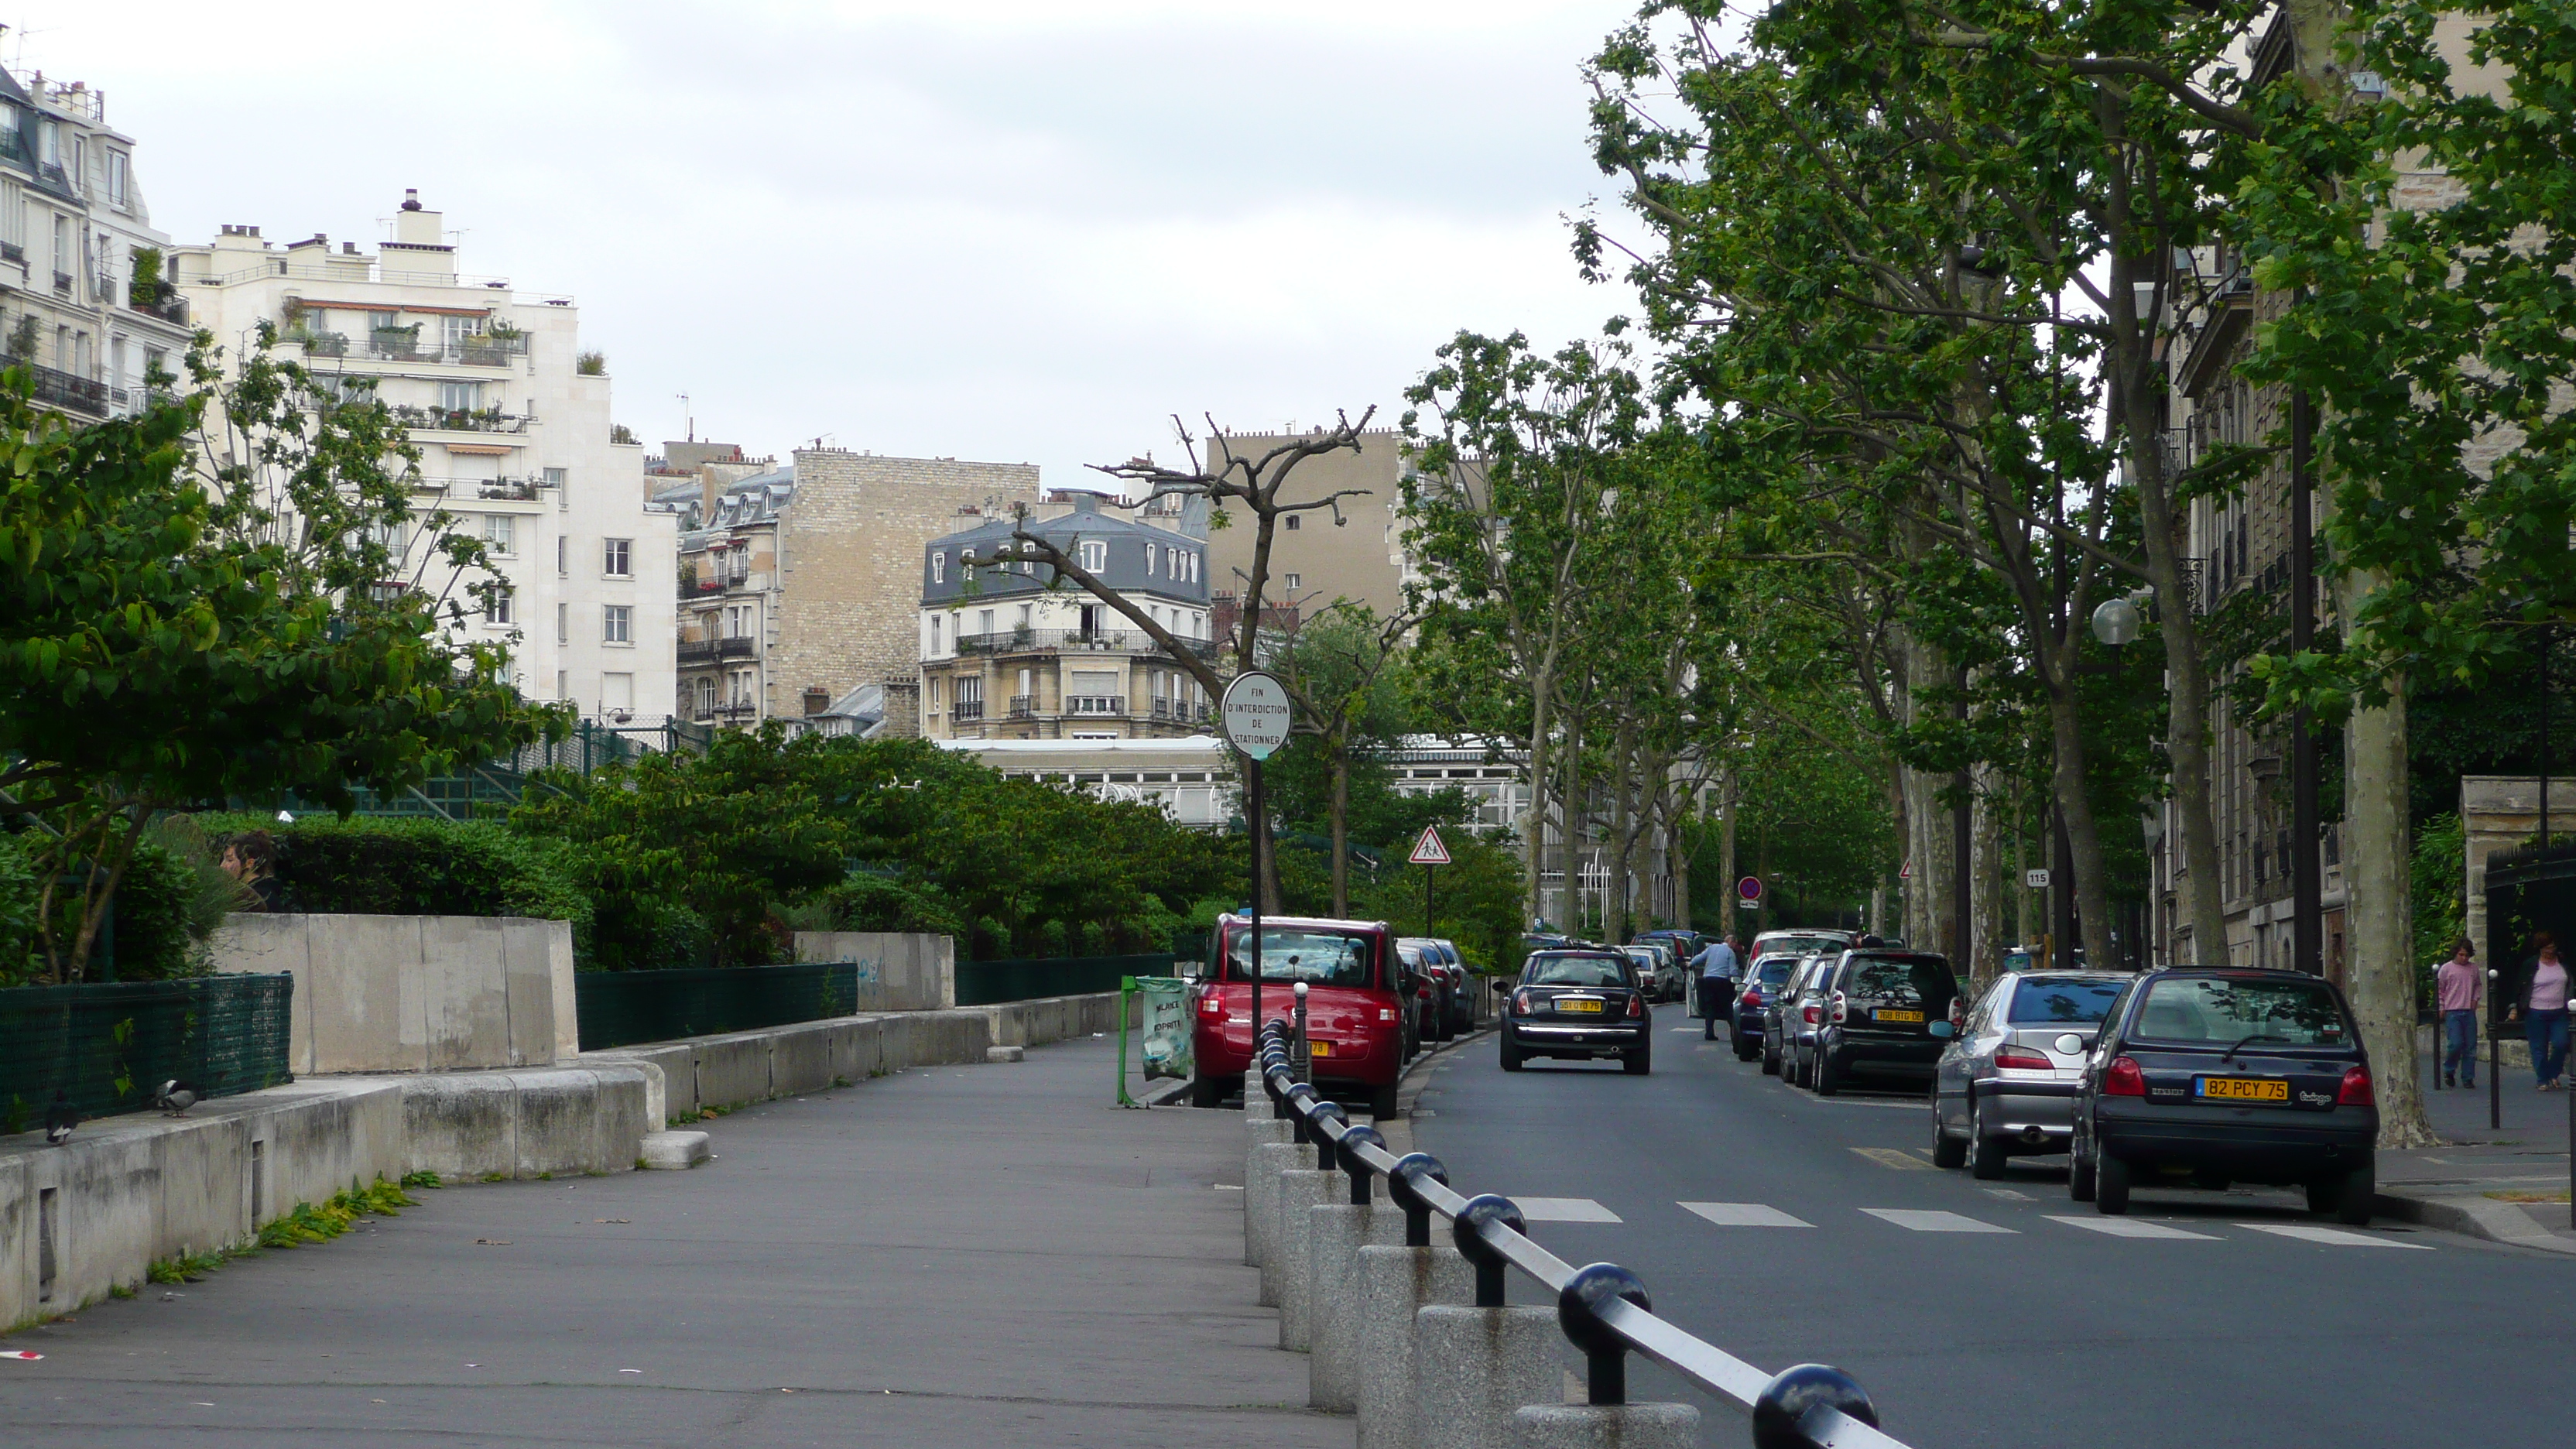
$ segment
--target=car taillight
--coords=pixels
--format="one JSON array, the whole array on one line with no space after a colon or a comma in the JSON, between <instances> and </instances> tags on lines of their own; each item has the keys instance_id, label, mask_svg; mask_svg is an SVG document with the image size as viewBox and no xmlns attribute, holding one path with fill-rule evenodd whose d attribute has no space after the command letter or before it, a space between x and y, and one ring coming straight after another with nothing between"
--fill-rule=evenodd
<instances>
[{"instance_id":1,"label":"car taillight","mask_svg":"<svg viewBox=\"0 0 2576 1449\"><path fill-rule=\"evenodd\" d=\"M1748 1007L1760 1008L1763 1000L1758 988L1752 988L1744 992L1739 998L1739 1004Z\"/></svg>"},{"instance_id":2,"label":"car taillight","mask_svg":"<svg viewBox=\"0 0 2576 1449\"><path fill-rule=\"evenodd\" d=\"M1213 1016L1222 1016L1224 1012L1224 1005L1222 999L1214 995L1203 997L1201 1009L1203 1013Z\"/></svg>"},{"instance_id":3,"label":"car taillight","mask_svg":"<svg viewBox=\"0 0 2576 1449\"><path fill-rule=\"evenodd\" d=\"M1628 999L1626 1014L1629 1018L1641 1018L1644 1014L1643 997L1633 993Z\"/></svg>"},{"instance_id":4,"label":"car taillight","mask_svg":"<svg viewBox=\"0 0 2576 1449\"><path fill-rule=\"evenodd\" d=\"M1848 1004L1844 993L1838 991L1833 994L1831 1020L1839 1025L1847 1020Z\"/></svg>"},{"instance_id":5,"label":"car taillight","mask_svg":"<svg viewBox=\"0 0 2576 1449\"><path fill-rule=\"evenodd\" d=\"M1994 1066L2003 1069L2034 1070L2054 1070L2054 1064L2051 1059L2037 1052L2015 1046L2007 1045L1998 1048L1993 1059Z\"/></svg>"},{"instance_id":6,"label":"car taillight","mask_svg":"<svg viewBox=\"0 0 2576 1449\"><path fill-rule=\"evenodd\" d=\"M1803 1021L1807 1024L1816 1024L1820 1021L1821 1009L1819 1005L1811 1003L1803 1008L1801 1013Z\"/></svg>"},{"instance_id":7,"label":"car taillight","mask_svg":"<svg viewBox=\"0 0 2576 1449\"><path fill-rule=\"evenodd\" d=\"M1532 1008L1529 993L1525 990L1515 992L1511 998L1511 1013L1516 1016L1527 1016Z\"/></svg>"},{"instance_id":8,"label":"car taillight","mask_svg":"<svg viewBox=\"0 0 2576 1449\"><path fill-rule=\"evenodd\" d=\"M2342 1078L2337 1099L2338 1105L2375 1105L2375 1095L2372 1079L2366 1065L2355 1064L2347 1069Z\"/></svg>"},{"instance_id":9,"label":"car taillight","mask_svg":"<svg viewBox=\"0 0 2576 1449\"><path fill-rule=\"evenodd\" d=\"M2134 1060L2124 1055L2113 1059L2104 1070L2101 1090L2106 1095L2141 1097L2145 1095L2146 1086L2142 1069Z\"/></svg>"},{"instance_id":10,"label":"car taillight","mask_svg":"<svg viewBox=\"0 0 2576 1449\"><path fill-rule=\"evenodd\" d=\"M1395 1010L1382 1008L1379 1013L1379 1020L1383 1023L1393 1023L1397 1019Z\"/></svg>"}]
</instances>

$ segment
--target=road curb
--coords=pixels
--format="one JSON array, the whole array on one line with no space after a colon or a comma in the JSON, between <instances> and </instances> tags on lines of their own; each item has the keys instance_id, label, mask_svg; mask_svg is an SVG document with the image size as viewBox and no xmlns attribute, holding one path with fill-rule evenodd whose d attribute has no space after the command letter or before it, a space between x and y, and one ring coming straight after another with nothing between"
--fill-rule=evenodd
<instances>
[{"instance_id":1,"label":"road curb","mask_svg":"<svg viewBox=\"0 0 2576 1449\"><path fill-rule=\"evenodd\" d=\"M2479 1196L2421 1196L2382 1191L2375 1196L2374 1209L2380 1215L2499 1243L2562 1255L2576 1256L2576 1241L2562 1238L2535 1223L2515 1205Z\"/></svg>"},{"instance_id":2,"label":"road curb","mask_svg":"<svg viewBox=\"0 0 2576 1449\"><path fill-rule=\"evenodd\" d=\"M1450 1041L1418 1055L1399 1080L1398 1114L1400 1118L1410 1118L1427 1080L1430 1069L1462 1050L1490 1037L1496 1028L1489 1026L1480 1026L1461 1034Z\"/></svg>"}]
</instances>

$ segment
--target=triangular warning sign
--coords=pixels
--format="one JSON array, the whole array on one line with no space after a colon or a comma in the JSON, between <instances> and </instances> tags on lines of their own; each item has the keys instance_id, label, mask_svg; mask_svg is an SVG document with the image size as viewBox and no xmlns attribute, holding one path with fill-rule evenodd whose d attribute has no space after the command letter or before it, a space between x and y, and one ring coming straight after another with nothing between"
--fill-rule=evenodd
<instances>
[{"instance_id":1,"label":"triangular warning sign","mask_svg":"<svg viewBox=\"0 0 2576 1449\"><path fill-rule=\"evenodd\" d=\"M1426 826L1409 857L1409 863L1428 865L1440 865L1453 863L1451 857L1435 826Z\"/></svg>"}]
</instances>

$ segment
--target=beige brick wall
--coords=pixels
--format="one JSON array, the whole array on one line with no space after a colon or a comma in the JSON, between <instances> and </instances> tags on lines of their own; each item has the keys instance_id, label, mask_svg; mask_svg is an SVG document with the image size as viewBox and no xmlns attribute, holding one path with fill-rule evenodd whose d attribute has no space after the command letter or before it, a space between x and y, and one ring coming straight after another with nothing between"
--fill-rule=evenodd
<instances>
[{"instance_id":1,"label":"beige brick wall","mask_svg":"<svg viewBox=\"0 0 2576 1449\"><path fill-rule=\"evenodd\" d=\"M796 494L779 527L779 599L766 672L770 716L796 716L807 688L821 688L835 698L859 684L918 680L918 635L923 549L930 540L958 529L960 508L1038 500L1038 466L887 457L829 449L795 451Z\"/></svg>"}]
</instances>

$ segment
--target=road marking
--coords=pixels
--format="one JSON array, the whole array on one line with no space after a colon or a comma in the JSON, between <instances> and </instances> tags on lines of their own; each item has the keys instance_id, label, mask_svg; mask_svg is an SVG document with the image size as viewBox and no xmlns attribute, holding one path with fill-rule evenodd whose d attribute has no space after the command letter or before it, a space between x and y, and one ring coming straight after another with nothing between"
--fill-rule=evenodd
<instances>
[{"instance_id":1,"label":"road marking","mask_svg":"<svg viewBox=\"0 0 2576 1449\"><path fill-rule=\"evenodd\" d=\"M2034 1201L2029 1195L2013 1189L2005 1188L1987 1188L1982 1190L1996 1198L2009 1201Z\"/></svg>"},{"instance_id":2,"label":"road marking","mask_svg":"<svg viewBox=\"0 0 2576 1449\"><path fill-rule=\"evenodd\" d=\"M2014 1234L2016 1230L1983 1222L1954 1213L1937 1210L1882 1209L1863 1208L1864 1213L1913 1231L1932 1232Z\"/></svg>"},{"instance_id":3,"label":"road marking","mask_svg":"<svg viewBox=\"0 0 2576 1449\"><path fill-rule=\"evenodd\" d=\"M1531 1197L1513 1199L1527 1222L1621 1223L1622 1219L1595 1200L1587 1198L1555 1198Z\"/></svg>"},{"instance_id":4,"label":"road marking","mask_svg":"<svg viewBox=\"0 0 2576 1449\"><path fill-rule=\"evenodd\" d=\"M1211 1185L1213 1190L1228 1191L1245 1191L1244 1186L1239 1184L1217 1183Z\"/></svg>"},{"instance_id":5,"label":"road marking","mask_svg":"<svg viewBox=\"0 0 2576 1449\"><path fill-rule=\"evenodd\" d=\"M2366 1246L2431 1251L2431 1245L2401 1242L2354 1232L2315 1226L2291 1224L2237 1223L2239 1227L2322 1244L2338 1246Z\"/></svg>"},{"instance_id":6,"label":"road marking","mask_svg":"<svg viewBox=\"0 0 2576 1449\"><path fill-rule=\"evenodd\" d=\"M1810 1223L1764 1204L1747 1203L1682 1202L1677 1205L1717 1226L1738 1227L1813 1227Z\"/></svg>"},{"instance_id":7,"label":"road marking","mask_svg":"<svg viewBox=\"0 0 2576 1449\"><path fill-rule=\"evenodd\" d=\"M1849 1150L1883 1166L1897 1169L1920 1170L1932 1170L1928 1161L1902 1149L1883 1147L1854 1147Z\"/></svg>"},{"instance_id":8,"label":"road marking","mask_svg":"<svg viewBox=\"0 0 2576 1449\"><path fill-rule=\"evenodd\" d=\"M2048 1220L2117 1237L2144 1239L2171 1239L2223 1241L2215 1236L2187 1231L2157 1223L2122 1217L2063 1215L2046 1215Z\"/></svg>"}]
</instances>

